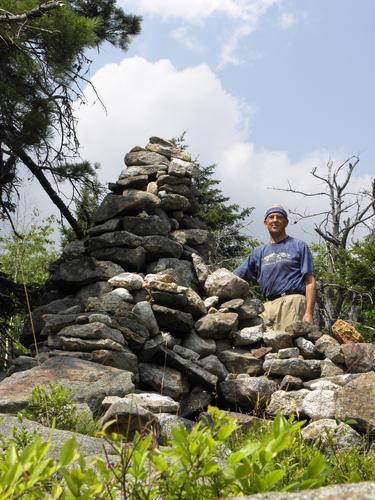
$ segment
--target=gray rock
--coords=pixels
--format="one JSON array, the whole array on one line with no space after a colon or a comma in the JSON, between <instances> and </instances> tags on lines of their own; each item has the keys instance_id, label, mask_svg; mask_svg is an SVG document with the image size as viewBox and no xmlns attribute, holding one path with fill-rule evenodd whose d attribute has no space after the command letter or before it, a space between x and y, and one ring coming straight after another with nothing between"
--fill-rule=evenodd
<instances>
[{"instance_id":1,"label":"gray rock","mask_svg":"<svg viewBox=\"0 0 375 500\"><path fill-rule=\"evenodd\" d=\"M25 429L30 434L35 433L42 437L43 441L49 441L51 445L46 456L54 458L58 460L61 449L66 442L74 436L77 444L77 449L82 453L84 457L101 457L105 460L115 456L109 444L102 439L96 437L92 437L69 431L60 430L55 428L52 433L50 428L30 420L24 417L21 422L17 416L6 414L0 414L0 424L2 437L6 439L11 439L14 435L14 431L21 434Z\"/></svg>"},{"instance_id":2,"label":"gray rock","mask_svg":"<svg viewBox=\"0 0 375 500\"><path fill-rule=\"evenodd\" d=\"M199 335L205 338L217 339L221 339L230 337L237 328L237 323L238 315L235 313L224 313L218 312L213 314L208 314L196 321L195 325L195 329Z\"/></svg>"},{"instance_id":3,"label":"gray rock","mask_svg":"<svg viewBox=\"0 0 375 500\"><path fill-rule=\"evenodd\" d=\"M72 390L75 400L79 402L85 402L89 404L90 408L95 409L106 395L114 395L123 396L134 391L134 385L132 381L133 374L129 372L67 356L56 356L48 359L41 365L26 371L16 373L5 379L0 384L0 408L2 412L14 413L27 406L27 401L36 385L61 384Z\"/></svg>"},{"instance_id":4,"label":"gray rock","mask_svg":"<svg viewBox=\"0 0 375 500\"><path fill-rule=\"evenodd\" d=\"M97 223L102 223L110 219L122 216L123 215L135 215L144 210L153 210L159 206L160 202L159 198L153 194L142 191L131 189L123 191L123 196L109 194L106 196L96 212L95 221Z\"/></svg>"},{"instance_id":5,"label":"gray rock","mask_svg":"<svg viewBox=\"0 0 375 500\"><path fill-rule=\"evenodd\" d=\"M63 328L71 325L75 324L79 314L43 314L43 320L45 321L45 325L41 332L41 336L45 336L57 333Z\"/></svg>"},{"instance_id":6,"label":"gray rock","mask_svg":"<svg viewBox=\"0 0 375 500\"><path fill-rule=\"evenodd\" d=\"M173 143L162 138L154 136L149 138L149 142L146 148L147 150L159 153L167 157L174 157L179 158L186 161L191 161L191 157L189 153L176 147Z\"/></svg>"},{"instance_id":7,"label":"gray rock","mask_svg":"<svg viewBox=\"0 0 375 500\"><path fill-rule=\"evenodd\" d=\"M62 255L64 259L73 259L85 255L86 251L85 243L84 240L75 240L66 245L63 250Z\"/></svg>"},{"instance_id":8,"label":"gray rock","mask_svg":"<svg viewBox=\"0 0 375 500\"><path fill-rule=\"evenodd\" d=\"M158 195L160 199L160 207L166 211L180 211L178 210L184 211L189 209L191 205L189 199L182 195L173 193L168 193L165 191L159 191Z\"/></svg>"},{"instance_id":9,"label":"gray rock","mask_svg":"<svg viewBox=\"0 0 375 500\"><path fill-rule=\"evenodd\" d=\"M87 230L87 234L90 236L97 236L103 234L103 233L112 232L119 230L121 226L121 219L119 218L113 218L103 223L92 227Z\"/></svg>"},{"instance_id":10,"label":"gray rock","mask_svg":"<svg viewBox=\"0 0 375 500\"><path fill-rule=\"evenodd\" d=\"M168 165L169 163L168 159L163 155L156 152L149 151L145 150L139 151L131 151L125 155L124 161L127 166L138 166L160 164L164 164Z\"/></svg>"},{"instance_id":11,"label":"gray rock","mask_svg":"<svg viewBox=\"0 0 375 500\"><path fill-rule=\"evenodd\" d=\"M206 314L207 314L207 310L202 299L200 297L197 292L195 292L192 288L188 288L186 291L186 297L188 302L187 306L188 312L190 312L194 318L198 318Z\"/></svg>"},{"instance_id":12,"label":"gray rock","mask_svg":"<svg viewBox=\"0 0 375 500\"><path fill-rule=\"evenodd\" d=\"M191 314L180 311L162 306L155 304L152 307L154 313L157 321L160 328L170 331L180 336L190 332L192 328L194 323Z\"/></svg>"},{"instance_id":13,"label":"gray rock","mask_svg":"<svg viewBox=\"0 0 375 500\"><path fill-rule=\"evenodd\" d=\"M295 493L277 492L271 492L258 494L249 496L233 497L222 497L222 500L288 500L333 500L373 500L373 496L375 485L375 481L369 481L360 483L336 485L323 487L311 490L304 490L303 493L299 492Z\"/></svg>"},{"instance_id":14,"label":"gray rock","mask_svg":"<svg viewBox=\"0 0 375 500\"><path fill-rule=\"evenodd\" d=\"M278 388L278 384L275 382L264 377L252 377L248 376L239 378L226 380L220 384L221 395L225 402L246 409L262 409L267 403L272 395Z\"/></svg>"},{"instance_id":15,"label":"gray rock","mask_svg":"<svg viewBox=\"0 0 375 500\"><path fill-rule=\"evenodd\" d=\"M115 287L120 287L125 288L130 291L141 289L143 286L143 279L138 273L132 273L126 272L115 276L109 279L108 282Z\"/></svg>"},{"instance_id":16,"label":"gray rock","mask_svg":"<svg viewBox=\"0 0 375 500\"><path fill-rule=\"evenodd\" d=\"M122 401L126 401L137 406L141 406L146 409L154 413L169 413L176 414L179 410L180 405L170 397L155 393L143 392L135 393L129 394L122 399Z\"/></svg>"},{"instance_id":17,"label":"gray rock","mask_svg":"<svg viewBox=\"0 0 375 500\"><path fill-rule=\"evenodd\" d=\"M149 332L147 327L143 321L135 314L132 312L128 312L121 316L116 316L114 321L114 325L116 329L120 330L124 337L125 341L132 351L137 352L142 348L144 344L149 338Z\"/></svg>"},{"instance_id":18,"label":"gray rock","mask_svg":"<svg viewBox=\"0 0 375 500\"><path fill-rule=\"evenodd\" d=\"M187 378L178 371L165 366L161 366L147 363L140 363L139 368L140 378L142 383L150 387L159 393L169 396L176 400L178 400L184 395L189 392L189 387Z\"/></svg>"},{"instance_id":19,"label":"gray rock","mask_svg":"<svg viewBox=\"0 0 375 500\"><path fill-rule=\"evenodd\" d=\"M109 292L113 289L112 285L107 281L100 281L87 285L82 288L76 293L76 297L84 304L86 304L88 297L97 297L105 294Z\"/></svg>"},{"instance_id":20,"label":"gray rock","mask_svg":"<svg viewBox=\"0 0 375 500\"><path fill-rule=\"evenodd\" d=\"M215 355L212 354L206 357L205 357L198 361L199 365L209 372L217 376L218 380L221 381L225 380L228 374L228 373L224 365L219 360Z\"/></svg>"},{"instance_id":21,"label":"gray rock","mask_svg":"<svg viewBox=\"0 0 375 500\"><path fill-rule=\"evenodd\" d=\"M198 290L199 285L191 262L184 260L177 259L171 258L161 258L156 262L149 264L146 269L147 273L157 273L166 269L170 269L174 270L176 278L176 283L181 286L190 287L196 291Z\"/></svg>"},{"instance_id":22,"label":"gray rock","mask_svg":"<svg viewBox=\"0 0 375 500\"><path fill-rule=\"evenodd\" d=\"M83 339L75 337L58 336L58 343L51 343L51 337L48 338L48 345L52 347L60 347L67 350L89 352L95 350L107 349L117 351L123 351L123 345L111 339L106 338L102 339Z\"/></svg>"},{"instance_id":23,"label":"gray rock","mask_svg":"<svg viewBox=\"0 0 375 500\"><path fill-rule=\"evenodd\" d=\"M170 236L176 241L182 245L186 244L193 247L206 243L208 239L208 231L204 229L185 229L181 230L177 230L172 232Z\"/></svg>"},{"instance_id":24,"label":"gray rock","mask_svg":"<svg viewBox=\"0 0 375 500\"><path fill-rule=\"evenodd\" d=\"M119 194L125 189L137 189L144 190L148 183L148 175L145 174L141 175L136 175L131 177L127 177L120 179L116 182L116 188L115 192L119 191L118 195Z\"/></svg>"},{"instance_id":25,"label":"gray rock","mask_svg":"<svg viewBox=\"0 0 375 500\"><path fill-rule=\"evenodd\" d=\"M143 434L152 431L157 432L161 429L155 416L152 412L133 402L124 398L112 404L100 420L98 425L103 426L107 423L112 422L106 429L106 432L115 432L124 435L126 440L132 440L136 432Z\"/></svg>"},{"instance_id":26,"label":"gray rock","mask_svg":"<svg viewBox=\"0 0 375 500\"><path fill-rule=\"evenodd\" d=\"M138 378L138 361L137 357L131 350L124 346L122 351L104 350L96 350L92 351L91 361L102 364L106 366L110 366L131 372L134 374L136 379Z\"/></svg>"},{"instance_id":27,"label":"gray rock","mask_svg":"<svg viewBox=\"0 0 375 500\"><path fill-rule=\"evenodd\" d=\"M179 345L174 345L173 347L173 351L180 356L188 360L194 361L198 361L199 357L199 354L190 349L183 347Z\"/></svg>"},{"instance_id":28,"label":"gray rock","mask_svg":"<svg viewBox=\"0 0 375 500\"><path fill-rule=\"evenodd\" d=\"M320 376L320 360L305 360L293 358L291 359L266 359L263 364L263 369L265 373L276 375L291 375L299 377L303 380L307 380L314 379Z\"/></svg>"},{"instance_id":29,"label":"gray rock","mask_svg":"<svg viewBox=\"0 0 375 500\"><path fill-rule=\"evenodd\" d=\"M344 344L340 347L343 354L348 372L353 373L360 373L372 371L375 371L375 344L369 343L353 343L349 344Z\"/></svg>"},{"instance_id":30,"label":"gray rock","mask_svg":"<svg viewBox=\"0 0 375 500\"><path fill-rule=\"evenodd\" d=\"M158 413L154 415L157 419L160 426L159 444L166 445L173 437L173 429L179 428L181 426L190 431L194 425L194 423L180 416L168 414L169 413Z\"/></svg>"},{"instance_id":31,"label":"gray rock","mask_svg":"<svg viewBox=\"0 0 375 500\"><path fill-rule=\"evenodd\" d=\"M263 339L263 325L260 325L252 327L244 328L236 332L233 337L233 346L240 347L249 346L262 341Z\"/></svg>"},{"instance_id":32,"label":"gray rock","mask_svg":"<svg viewBox=\"0 0 375 500\"><path fill-rule=\"evenodd\" d=\"M301 434L304 440L309 444L316 442L318 442L321 448L328 452L336 452L345 449L352 449L352 448L360 445L362 441L362 436L344 422L337 423L334 419L325 418L312 422L301 430Z\"/></svg>"},{"instance_id":33,"label":"gray rock","mask_svg":"<svg viewBox=\"0 0 375 500\"><path fill-rule=\"evenodd\" d=\"M182 417L187 417L199 412L206 410L211 403L212 397L210 393L199 387L194 387L188 394L183 397L180 403L180 413Z\"/></svg>"},{"instance_id":34,"label":"gray rock","mask_svg":"<svg viewBox=\"0 0 375 500\"><path fill-rule=\"evenodd\" d=\"M114 314L125 314L132 309L133 305L131 303L124 301L121 297L108 293L99 297L90 297L87 299L85 307L86 311L89 311L101 313L103 312Z\"/></svg>"},{"instance_id":35,"label":"gray rock","mask_svg":"<svg viewBox=\"0 0 375 500\"><path fill-rule=\"evenodd\" d=\"M229 372L238 374L243 373L254 376L262 373L263 360L257 358L250 353L244 350L238 349L233 349L227 350L221 352L218 356L220 360L225 366Z\"/></svg>"},{"instance_id":36,"label":"gray rock","mask_svg":"<svg viewBox=\"0 0 375 500\"><path fill-rule=\"evenodd\" d=\"M184 337L183 342L183 346L187 348L192 350L200 355L200 357L204 357L215 353L216 349L216 342L212 339L204 339L197 334L193 329L188 335Z\"/></svg>"},{"instance_id":37,"label":"gray rock","mask_svg":"<svg viewBox=\"0 0 375 500\"><path fill-rule=\"evenodd\" d=\"M318 329L317 328L316 326L306 321L302 320L297 320L289 326L287 328L288 333L291 333L293 337L305 337Z\"/></svg>"},{"instance_id":38,"label":"gray rock","mask_svg":"<svg viewBox=\"0 0 375 500\"><path fill-rule=\"evenodd\" d=\"M81 287L97 281L105 281L118 274L124 271L123 268L113 262L99 261L91 257L82 257L66 261L65 261L58 265L54 273L51 277L51 281L56 285L62 288L67 288L71 291L71 287Z\"/></svg>"},{"instance_id":39,"label":"gray rock","mask_svg":"<svg viewBox=\"0 0 375 500\"><path fill-rule=\"evenodd\" d=\"M185 293L173 293L162 291L154 290L156 291L151 291L151 295L153 303L162 306L173 309L178 309L186 312L188 301Z\"/></svg>"},{"instance_id":40,"label":"gray rock","mask_svg":"<svg viewBox=\"0 0 375 500\"><path fill-rule=\"evenodd\" d=\"M297 417L305 416L303 410L303 402L305 398L311 391L304 389L294 391L289 391L279 390L274 392L268 405L266 410L269 415L282 415L287 416L292 414L297 415Z\"/></svg>"},{"instance_id":41,"label":"gray rock","mask_svg":"<svg viewBox=\"0 0 375 500\"><path fill-rule=\"evenodd\" d=\"M313 420L317 420L325 418L334 418L335 412L334 395L334 391L330 390L320 389L322 390L314 390L309 393L304 399L302 407L303 413L309 417Z\"/></svg>"},{"instance_id":42,"label":"gray rock","mask_svg":"<svg viewBox=\"0 0 375 500\"><path fill-rule=\"evenodd\" d=\"M101 235L89 238L86 242L86 247L88 252L91 253L96 250L113 247L131 247L135 248L141 245L143 240L142 238L131 233L127 231L117 231L101 234Z\"/></svg>"},{"instance_id":43,"label":"gray rock","mask_svg":"<svg viewBox=\"0 0 375 500\"><path fill-rule=\"evenodd\" d=\"M363 432L373 432L375 429L375 372L371 372L360 375L354 379L349 381L345 386L338 389L335 393L335 418L341 420L353 419L356 423L353 426Z\"/></svg>"},{"instance_id":44,"label":"gray rock","mask_svg":"<svg viewBox=\"0 0 375 500\"><path fill-rule=\"evenodd\" d=\"M327 377L337 375L344 374L344 369L334 363L329 359L325 359L321 361L321 376L323 377Z\"/></svg>"},{"instance_id":45,"label":"gray rock","mask_svg":"<svg viewBox=\"0 0 375 500\"><path fill-rule=\"evenodd\" d=\"M14 373L17 372L28 370L38 365L38 360L35 358L30 357L21 355L16 358L10 360L8 369L7 370L7 376L9 376Z\"/></svg>"},{"instance_id":46,"label":"gray rock","mask_svg":"<svg viewBox=\"0 0 375 500\"><path fill-rule=\"evenodd\" d=\"M243 305L239 308L237 312L238 312L240 321L244 321L251 320L255 318L264 311L264 307L262 302L257 299L247 299Z\"/></svg>"},{"instance_id":47,"label":"gray rock","mask_svg":"<svg viewBox=\"0 0 375 500\"><path fill-rule=\"evenodd\" d=\"M131 303L134 303L134 300L132 294L125 288L121 288L119 287L108 293L109 296L115 296L121 298L123 301Z\"/></svg>"},{"instance_id":48,"label":"gray rock","mask_svg":"<svg viewBox=\"0 0 375 500\"><path fill-rule=\"evenodd\" d=\"M217 376L209 372L194 362L186 359L180 356L175 352L163 347L159 351L159 360L164 361L169 366L183 373L188 377L189 383L202 387L212 393L216 393L216 388L218 380Z\"/></svg>"},{"instance_id":49,"label":"gray rock","mask_svg":"<svg viewBox=\"0 0 375 500\"><path fill-rule=\"evenodd\" d=\"M197 278L201 286L203 287L207 278L209 274L209 270L202 257L196 253L192 253L191 258Z\"/></svg>"},{"instance_id":50,"label":"gray rock","mask_svg":"<svg viewBox=\"0 0 375 500\"><path fill-rule=\"evenodd\" d=\"M118 330L111 328L104 324L99 322L92 322L92 323L81 325L74 325L68 326L62 329L58 334L58 336L72 337L84 339L110 339L120 344L124 345L124 338L121 332Z\"/></svg>"},{"instance_id":51,"label":"gray rock","mask_svg":"<svg viewBox=\"0 0 375 500\"><path fill-rule=\"evenodd\" d=\"M191 184L191 179L187 177L178 177L174 175L164 174L166 173L161 173L157 178L156 182L158 187L161 188L165 185L174 186L181 185L190 186Z\"/></svg>"},{"instance_id":52,"label":"gray rock","mask_svg":"<svg viewBox=\"0 0 375 500\"><path fill-rule=\"evenodd\" d=\"M266 346L272 347L273 351L277 351L286 348L293 347L293 337L288 333L284 331L266 331L263 335L264 342Z\"/></svg>"},{"instance_id":53,"label":"gray rock","mask_svg":"<svg viewBox=\"0 0 375 500\"><path fill-rule=\"evenodd\" d=\"M329 359L335 363L342 364L344 363L344 357L341 350L341 345L337 340L327 334L323 335L316 341L315 346L318 351L322 353L325 357Z\"/></svg>"},{"instance_id":54,"label":"gray rock","mask_svg":"<svg viewBox=\"0 0 375 500\"><path fill-rule=\"evenodd\" d=\"M160 334L150 339L145 342L141 351L139 354L139 360L144 363L152 360L159 351L160 346L164 346L167 347L168 343L163 336Z\"/></svg>"},{"instance_id":55,"label":"gray rock","mask_svg":"<svg viewBox=\"0 0 375 500\"><path fill-rule=\"evenodd\" d=\"M237 312L237 311L244 303L244 299L238 298L236 299L232 299L221 304L220 306L220 310L224 312L229 312L229 311L233 312Z\"/></svg>"},{"instance_id":56,"label":"gray rock","mask_svg":"<svg viewBox=\"0 0 375 500\"><path fill-rule=\"evenodd\" d=\"M109 260L121 266L122 272L125 268L128 272L129 271L141 272L144 267L147 253L144 248L140 246L136 248L130 248L118 247L104 248L91 252L92 257L95 257L98 261L103 260Z\"/></svg>"},{"instance_id":57,"label":"gray rock","mask_svg":"<svg viewBox=\"0 0 375 500\"><path fill-rule=\"evenodd\" d=\"M314 344L310 341L302 337L297 337L295 340L295 344L299 349L302 355L305 359L320 359L323 357L321 353L316 349Z\"/></svg>"},{"instance_id":58,"label":"gray rock","mask_svg":"<svg viewBox=\"0 0 375 500\"><path fill-rule=\"evenodd\" d=\"M183 250L181 245L167 237L158 235L152 236L144 236L142 246L147 252L149 257L154 258L165 257L180 258Z\"/></svg>"},{"instance_id":59,"label":"gray rock","mask_svg":"<svg viewBox=\"0 0 375 500\"><path fill-rule=\"evenodd\" d=\"M249 292L249 285L248 283L224 268L220 268L207 277L205 284L205 291L208 296L217 295L222 300L237 298L245 298Z\"/></svg>"},{"instance_id":60,"label":"gray rock","mask_svg":"<svg viewBox=\"0 0 375 500\"><path fill-rule=\"evenodd\" d=\"M309 391L325 390L334 391L340 387L338 384L336 384L330 380L324 379L318 379L314 381L310 381L310 383L304 382L304 386L309 388L311 390Z\"/></svg>"},{"instance_id":61,"label":"gray rock","mask_svg":"<svg viewBox=\"0 0 375 500\"><path fill-rule=\"evenodd\" d=\"M283 359L298 358L300 352L298 348L299 347L290 347L288 348L280 349L277 354L279 359Z\"/></svg>"},{"instance_id":62,"label":"gray rock","mask_svg":"<svg viewBox=\"0 0 375 500\"><path fill-rule=\"evenodd\" d=\"M147 215L145 216L126 216L122 218L123 229L139 236L160 235L166 236L170 230L170 225L169 221L158 216L154 215Z\"/></svg>"},{"instance_id":63,"label":"gray rock","mask_svg":"<svg viewBox=\"0 0 375 500\"><path fill-rule=\"evenodd\" d=\"M145 324L147 324L147 327L151 336L155 336L159 334L160 330L151 306L149 302L145 301L140 301L133 307L132 312Z\"/></svg>"},{"instance_id":64,"label":"gray rock","mask_svg":"<svg viewBox=\"0 0 375 500\"><path fill-rule=\"evenodd\" d=\"M132 178L135 176L140 176L147 175L149 178L157 176L157 175L166 174L168 170L167 164L158 163L160 164L137 166L130 166L122 170L119 177L118 181L121 181L123 179Z\"/></svg>"},{"instance_id":65,"label":"gray rock","mask_svg":"<svg viewBox=\"0 0 375 500\"><path fill-rule=\"evenodd\" d=\"M290 375L286 375L281 382L280 387L281 390L290 391L295 391L303 388L303 383L302 379Z\"/></svg>"},{"instance_id":66,"label":"gray rock","mask_svg":"<svg viewBox=\"0 0 375 500\"><path fill-rule=\"evenodd\" d=\"M205 306L207 309L207 310L213 307L216 307L219 303L219 297L217 296L210 296L212 297L207 297L204 301Z\"/></svg>"}]
</instances>

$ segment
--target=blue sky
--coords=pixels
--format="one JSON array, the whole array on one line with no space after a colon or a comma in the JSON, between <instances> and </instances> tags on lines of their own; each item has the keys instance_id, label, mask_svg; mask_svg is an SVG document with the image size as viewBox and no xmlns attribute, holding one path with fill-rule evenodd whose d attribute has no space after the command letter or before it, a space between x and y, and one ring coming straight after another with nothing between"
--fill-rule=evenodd
<instances>
[{"instance_id":1,"label":"blue sky","mask_svg":"<svg viewBox=\"0 0 375 500\"><path fill-rule=\"evenodd\" d=\"M312 198L307 200L287 193L272 191L271 187L285 187L288 181L301 190L321 189L308 172L317 165L322 173L329 158L336 163L353 154L360 154L361 160L354 179L353 191L368 186L375 171L374 117L375 113L375 72L374 67L375 1L368 0L118 0L126 11L143 16L142 32L132 43L127 53L106 46L100 55L92 52L91 79L106 107L101 107L89 86L85 93L87 104L77 108L78 128L83 158L101 163L100 179L104 182L115 181L123 167L123 156L133 145L145 146L150 135L173 137L186 130L190 151L204 163L217 163L216 177L222 180L222 190L235 202L243 206L255 206L249 233L265 239L261 222L264 210L273 203L283 203L287 208L320 212L323 200ZM316 238L312 221L294 226L291 232L310 241Z\"/></svg>"}]
</instances>

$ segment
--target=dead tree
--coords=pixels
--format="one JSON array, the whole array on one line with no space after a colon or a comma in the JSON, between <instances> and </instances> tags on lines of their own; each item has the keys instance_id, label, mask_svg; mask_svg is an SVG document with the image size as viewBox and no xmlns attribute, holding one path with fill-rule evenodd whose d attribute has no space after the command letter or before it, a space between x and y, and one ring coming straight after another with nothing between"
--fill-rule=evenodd
<instances>
[{"instance_id":1,"label":"dead tree","mask_svg":"<svg viewBox=\"0 0 375 500\"><path fill-rule=\"evenodd\" d=\"M273 188L278 190L301 195L305 197L322 197L322 206L327 208L315 213L302 212L295 210L291 211L297 222L303 219L320 217L320 222L315 225L315 231L320 236L325 252L325 262L327 275L334 276L345 271L347 251L353 243L354 231L360 227L367 227L372 233L375 209L375 180L372 181L370 190L365 190L358 192L351 191L350 186L353 172L359 162L359 156L352 156L338 166L334 166L333 161L327 162L325 174L320 174L317 167L313 168L311 175L322 183L324 190L310 193L296 189L288 182L288 188ZM355 305L358 293L354 287L342 285L339 280L328 281L320 280L318 297L319 319L320 325L325 327L329 331L334 321L339 318L346 300L351 304L348 315L355 321L357 313Z\"/></svg>"}]
</instances>

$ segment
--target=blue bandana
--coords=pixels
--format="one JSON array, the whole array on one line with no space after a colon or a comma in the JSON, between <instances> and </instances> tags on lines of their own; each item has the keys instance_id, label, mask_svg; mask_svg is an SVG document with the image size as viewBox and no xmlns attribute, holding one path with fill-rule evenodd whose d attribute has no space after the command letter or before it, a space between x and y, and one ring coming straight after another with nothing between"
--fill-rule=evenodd
<instances>
[{"instance_id":1,"label":"blue bandana","mask_svg":"<svg viewBox=\"0 0 375 500\"><path fill-rule=\"evenodd\" d=\"M285 209L279 206L275 206L277 207L272 207L266 210L264 218L265 221L269 215L273 213L277 213L280 214L288 220L288 215Z\"/></svg>"}]
</instances>

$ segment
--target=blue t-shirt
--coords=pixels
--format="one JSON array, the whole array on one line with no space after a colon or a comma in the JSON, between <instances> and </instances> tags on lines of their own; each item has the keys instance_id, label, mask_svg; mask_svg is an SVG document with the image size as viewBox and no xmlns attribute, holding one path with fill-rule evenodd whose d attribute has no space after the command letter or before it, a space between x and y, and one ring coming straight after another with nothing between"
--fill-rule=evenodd
<instances>
[{"instance_id":1,"label":"blue t-shirt","mask_svg":"<svg viewBox=\"0 0 375 500\"><path fill-rule=\"evenodd\" d=\"M300 240L288 236L279 243L269 243L263 246L256 248L240 266L232 272L238 276L248 281L252 279L258 282L265 297L278 295L284 292L293 291L304 293L305 289L304 276L314 274L313 262L311 253L306 243Z\"/></svg>"}]
</instances>

